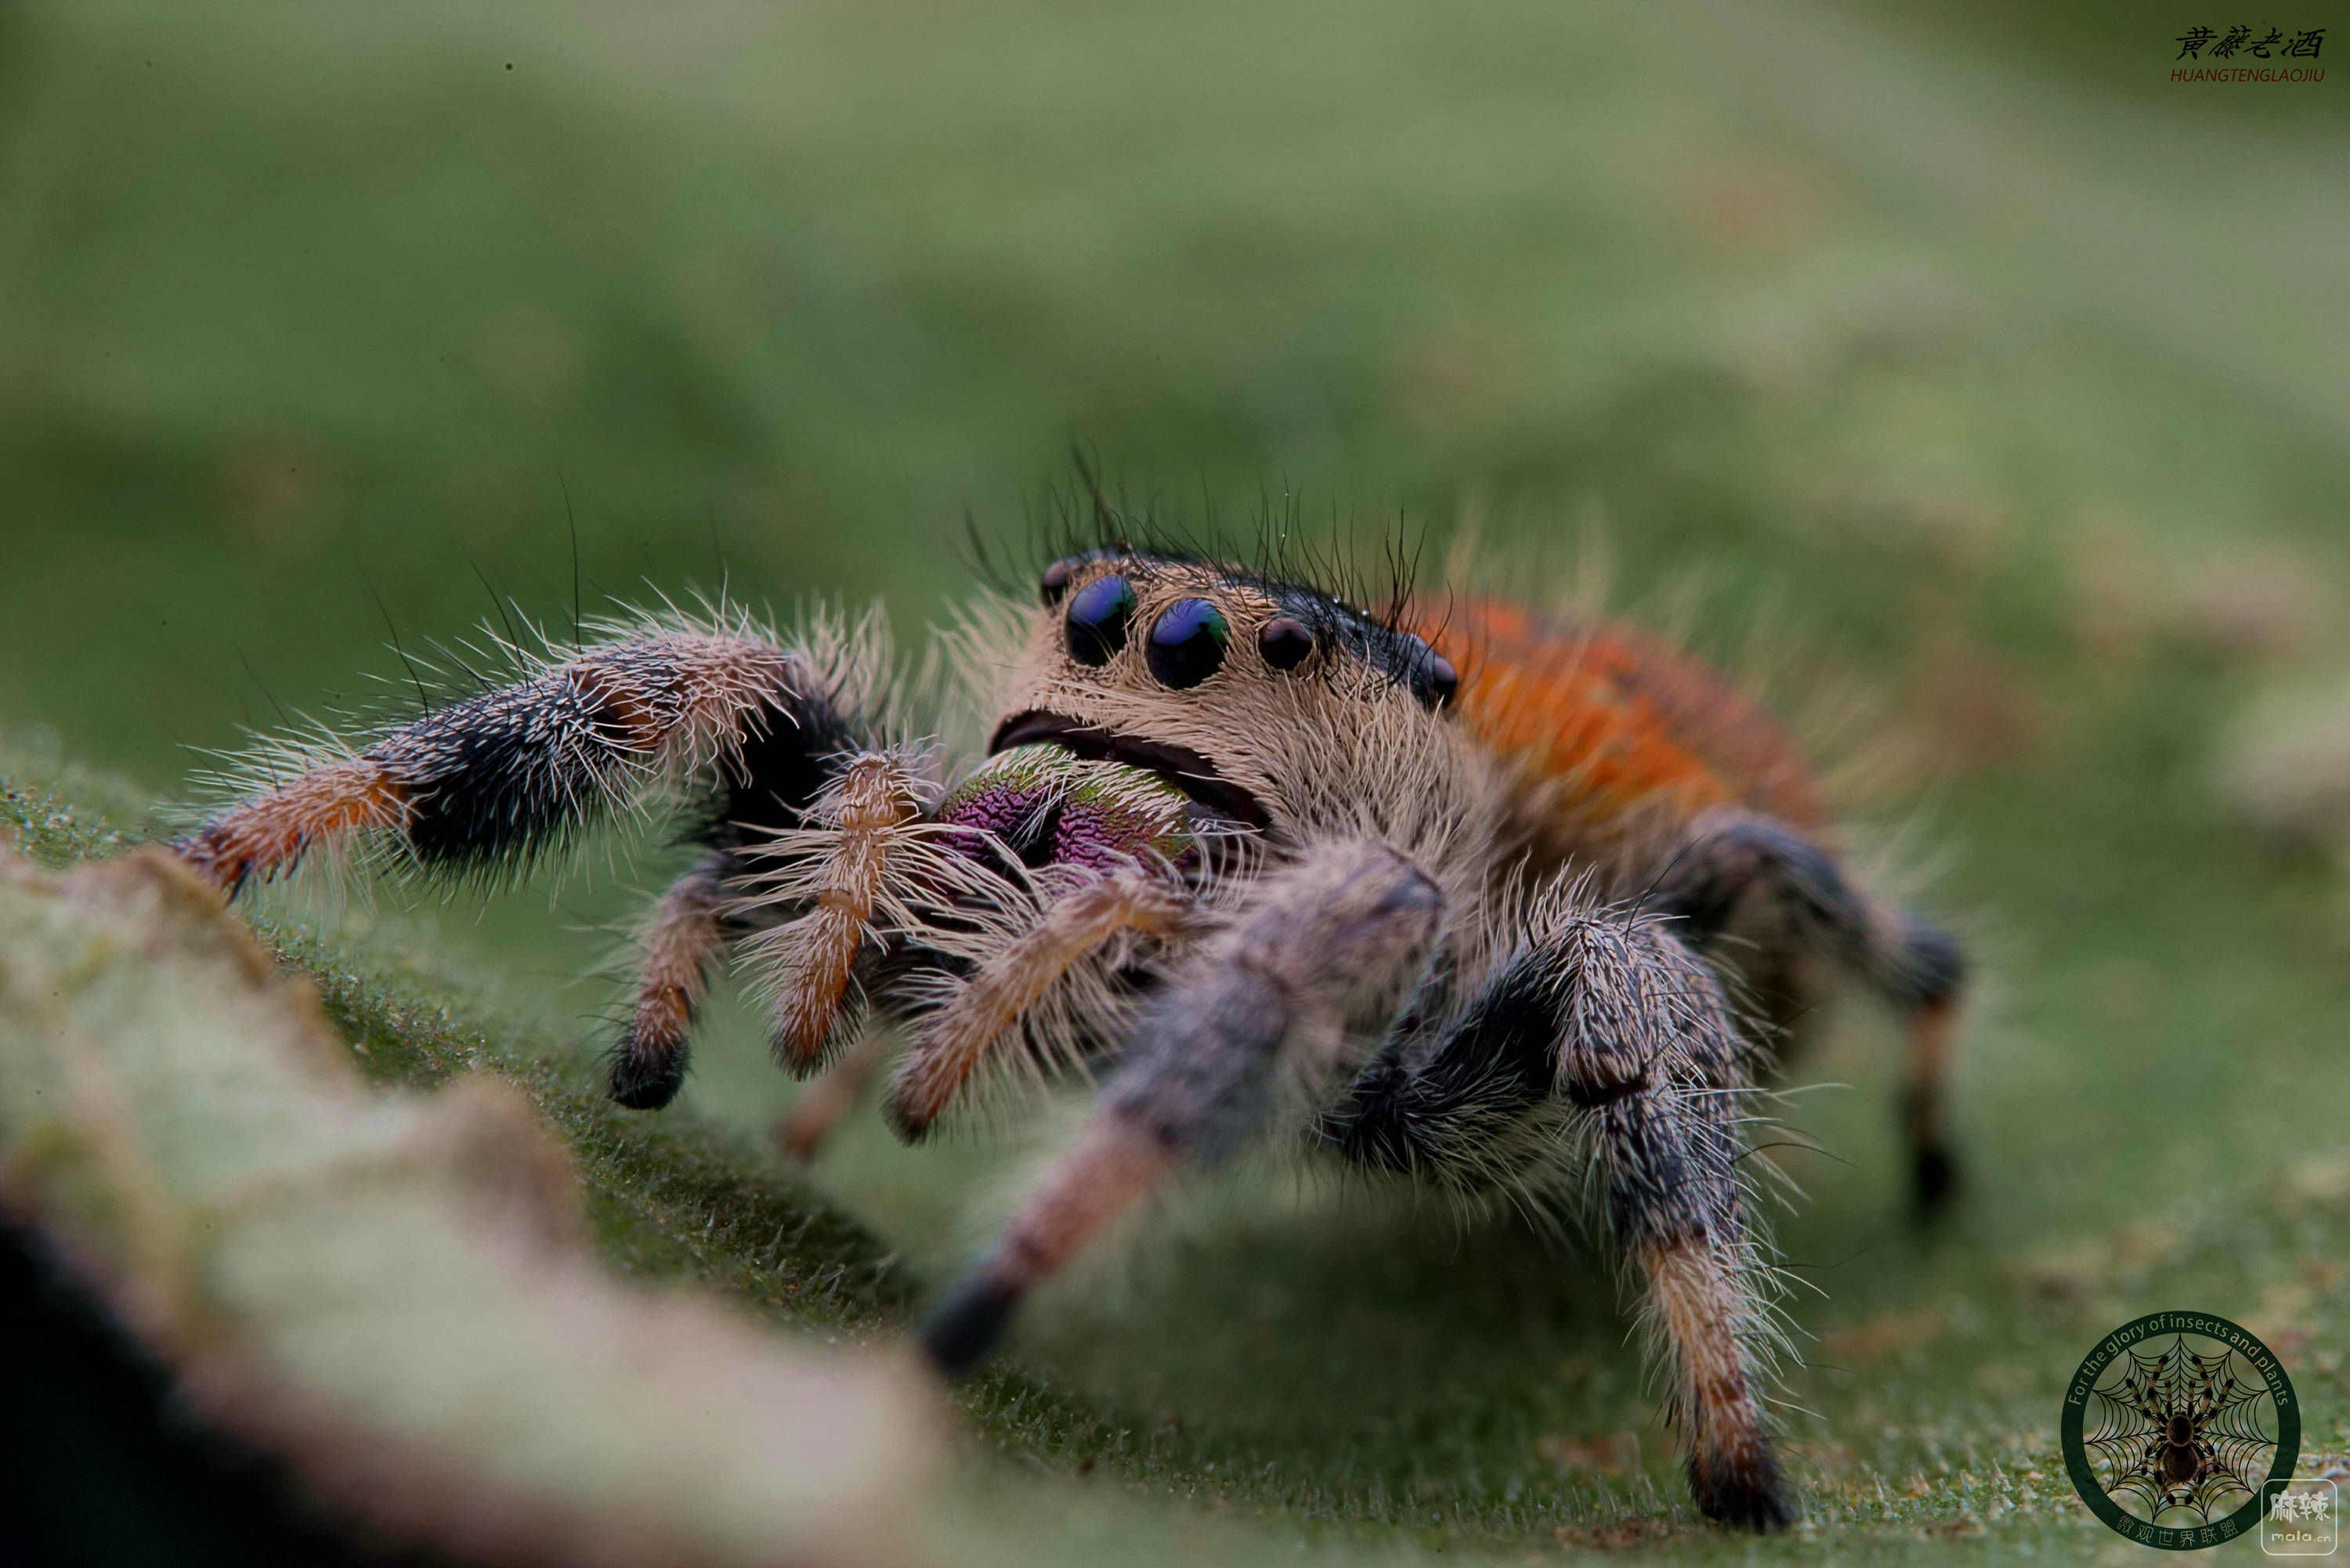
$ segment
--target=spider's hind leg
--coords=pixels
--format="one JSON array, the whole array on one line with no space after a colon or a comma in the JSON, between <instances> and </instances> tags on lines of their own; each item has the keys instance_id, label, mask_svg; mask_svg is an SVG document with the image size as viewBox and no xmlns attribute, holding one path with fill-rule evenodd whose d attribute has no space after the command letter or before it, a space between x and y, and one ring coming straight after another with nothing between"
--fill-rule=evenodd
<instances>
[{"instance_id":1,"label":"spider's hind leg","mask_svg":"<svg viewBox=\"0 0 2350 1568\"><path fill-rule=\"evenodd\" d=\"M1783 823L1735 812L1720 812L1700 818L1677 849L1648 899L1648 907L1679 921L1685 940L1748 981L1762 1009L1783 1033L1794 1016L1818 1000L1802 976L1806 961L1831 960L1857 968L1905 1018L1909 1041L1901 1116L1911 1151L1917 1199L1930 1210L1955 1189L1958 1170L1948 1129L1948 1079L1955 1050L1959 1000L1967 971L1966 957L1956 938L1934 922L1877 899L1851 879L1826 851Z\"/></svg>"}]
</instances>

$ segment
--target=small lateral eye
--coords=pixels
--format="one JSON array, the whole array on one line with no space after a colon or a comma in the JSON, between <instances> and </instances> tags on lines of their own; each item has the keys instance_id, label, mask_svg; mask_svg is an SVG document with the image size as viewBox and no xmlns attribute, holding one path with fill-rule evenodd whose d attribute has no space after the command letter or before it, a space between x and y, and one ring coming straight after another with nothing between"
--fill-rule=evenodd
<instances>
[{"instance_id":1,"label":"small lateral eye","mask_svg":"<svg viewBox=\"0 0 2350 1568\"><path fill-rule=\"evenodd\" d=\"M1058 603L1065 595L1073 574L1073 562L1064 559L1054 563L1046 568L1041 579L1040 589L1042 603L1048 607Z\"/></svg>"},{"instance_id":2,"label":"small lateral eye","mask_svg":"<svg viewBox=\"0 0 2350 1568\"><path fill-rule=\"evenodd\" d=\"M1425 681L1430 697L1430 705L1432 709L1450 705L1457 696L1459 678L1456 669L1450 661L1430 650L1424 669Z\"/></svg>"},{"instance_id":3,"label":"small lateral eye","mask_svg":"<svg viewBox=\"0 0 2350 1568\"><path fill-rule=\"evenodd\" d=\"M1280 670L1294 670L1309 657L1315 646L1314 635L1306 626L1294 618L1282 616L1268 621L1260 629L1258 639L1260 652L1267 665Z\"/></svg>"},{"instance_id":4,"label":"small lateral eye","mask_svg":"<svg viewBox=\"0 0 2350 1568\"><path fill-rule=\"evenodd\" d=\"M1408 634L1407 639L1411 650L1409 685L1414 695L1423 706L1432 711L1451 703L1458 693L1459 679L1455 667L1420 637Z\"/></svg>"},{"instance_id":5,"label":"small lateral eye","mask_svg":"<svg viewBox=\"0 0 2350 1568\"><path fill-rule=\"evenodd\" d=\"M1229 623L1210 601L1197 597L1177 600L1156 621L1149 637L1147 658L1151 671L1165 686L1184 690L1202 682L1222 666L1229 639Z\"/></svg>"},{"instance_id":6,"label":"small lateral eye","mask_svg":"<svg viewBox=\"0 0 2350 1568\"><path fill-rule=\"evenodd\" d=\"M1097 668L1105 664L1126 642L1129 621L1138 603L1134 591L1125 577L1114 575L1097 578L1078 591L1072 599L1066 617L1066 635L1069 654L1079 664Z\"/></svg>"}]
</instances>

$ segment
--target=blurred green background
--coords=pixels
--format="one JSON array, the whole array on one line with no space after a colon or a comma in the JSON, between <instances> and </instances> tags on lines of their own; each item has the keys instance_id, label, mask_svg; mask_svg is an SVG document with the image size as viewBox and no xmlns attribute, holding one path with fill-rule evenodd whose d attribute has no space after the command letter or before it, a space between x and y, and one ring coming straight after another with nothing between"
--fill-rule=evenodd
<instances>
[{"instance_id":1,"label":"blurred green background","mask_svg":"<svg viewBox=\"0 0 2350 1568\"><path fill-rule=\"evenodd\" d=\"M1399 518L1435 561L1458 528L1564 566L1586 534L1607 539L1627 601L1655 604L1697 576L1700 647L1761 617L1879 691L1893 777L1860 802L1938 871L1929 896L1987 955L1958 1108L1974 1161L1966 1206L1930 1237L1902 1213L1884 1021L1850 1008L1790 1115L1837 1157L1786 1156L1812 1196L1782 1233L1827 1295L1796 1304L1812 1345L1792 1431L1819 1532L1785 1551L2101 1551L2052 1465L2057 1381L2110 1319L2199 1305L2277 1334L2310 1402L2312 1448L2344 1452L2350 927L2328 823L2266 820L2223 784L2241 714L2350 669L2345 85L2173 85L2178 18L2117 5L163 5L0 3L0 731L170 794L243 726L381 695L390 622L411 649L490 615L490 583L544 622L567 623L576 555L589 602L717 587L767 602L882 597L907 642L967 587L961 519L1019 539L1084 444L1131 495L1244 528L1268 501L1375 537ZM1503 1240L1408 1241L1371 1220L1309 1223L1242 1202L1105 1308L1074 1299L1033 1334L1021 1365L1066 1402L1043 1419L993 1384L975 1406L1005 1442L1207 1500L1262 1507L1272 1528L1365 1521L1445 1549L1640 1543L1631 1520L1688 1520L1606 1285ZM444 912L389 904L403 939L504 981L498 1003L587 1039L603 922L664 867L657 847L633 868ZM819 1175L922 1257L945 1256L1002 1161L982 1144L909 1155L867 1127ZM691 1103L747 1139L788 1099L746 1014L727 1011L705 1047ZM2277 26L2330 27L2340 7L2311 5Z\"/></svg>"}]
</instances>

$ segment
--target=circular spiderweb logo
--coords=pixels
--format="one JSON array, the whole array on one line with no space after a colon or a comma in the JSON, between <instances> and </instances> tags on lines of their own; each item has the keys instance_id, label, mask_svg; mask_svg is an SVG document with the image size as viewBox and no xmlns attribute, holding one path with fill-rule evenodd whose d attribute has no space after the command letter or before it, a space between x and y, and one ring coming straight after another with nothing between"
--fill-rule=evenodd
<instances>
[{"instance_id":1,"label":"circular spiderweb logo","mask_svg":"<svg viewBox=\"0 0 2350 1568\"><path fill-rule=\"evenodd\" d=\"M2209 1314L2173 1312L2142 1317L2107 1334L2085 1358L2068 1386L2060 1428L2068 1473L2079 1495L2106 1524L2132 1540L2166 1550L2199 1549L2258 1531L2266 1483L2291 1480L2298 1455L2301 1417L2291 1382L2272 1352L2238 1324Z\"/></svg>"}]
</instances>

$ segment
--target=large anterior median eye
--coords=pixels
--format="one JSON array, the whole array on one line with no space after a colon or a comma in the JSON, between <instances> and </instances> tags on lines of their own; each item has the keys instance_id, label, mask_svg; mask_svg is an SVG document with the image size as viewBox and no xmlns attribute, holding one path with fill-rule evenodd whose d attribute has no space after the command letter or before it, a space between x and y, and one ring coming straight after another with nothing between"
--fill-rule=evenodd
<instances>
[{"instance_id":1,"label":"large anterior median eye","mask_svg":"<svg viewBox=\"0 0 2350 1568\"><path fill-rule=\"evenodd\" d=\"M1080 664L1096 667L1105 664L1124 645L1137 601L1132 587L1123 576L1112 575L1096 579L1079 591L1071 601L1066 617L1066 640L1071 658Z\"/></svg>"},{"instance_id":2,"label":"large anterior median eye","mask_svg":"<svg viewBox=\"0 0 2350 1568\"><path fill-rule=\"evenodd\" d=\"M1196 686L1222 667L1230 629L1224 617L1206 599L1187 598L1177 601L1160 615L1151 631L1146 656L1152 673L1166 685L1178 690Z\"/></svg>"}]
</instances>

